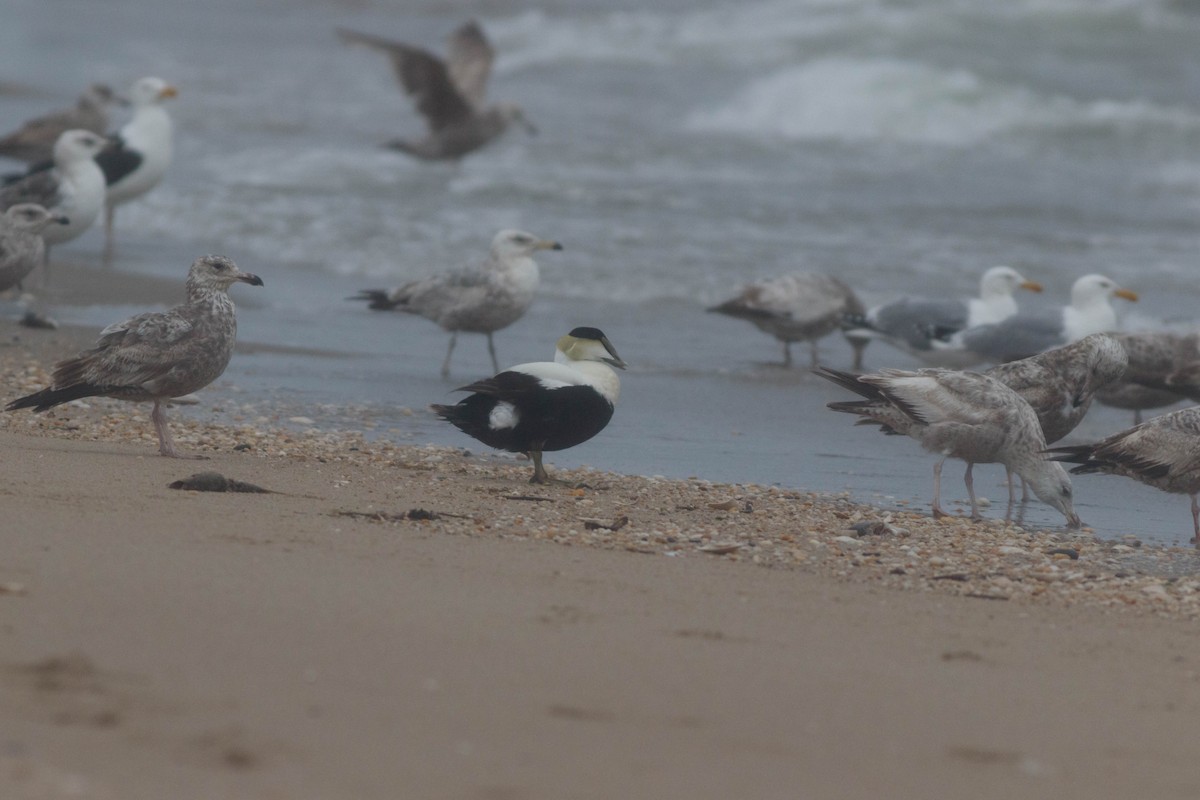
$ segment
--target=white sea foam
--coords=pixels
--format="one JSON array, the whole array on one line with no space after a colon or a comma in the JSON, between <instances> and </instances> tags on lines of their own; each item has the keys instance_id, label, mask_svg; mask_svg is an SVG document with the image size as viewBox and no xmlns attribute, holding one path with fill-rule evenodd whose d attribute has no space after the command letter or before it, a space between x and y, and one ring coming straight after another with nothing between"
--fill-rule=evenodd
<instances>
[{"instance_id":1,"label":"white sea foam","mask_svg":"<svg viewBox=\"0 0 1200 800\"><path fill-rule=\"evenodd\" d=\"M1185 109L1159 106L1145 101L1124 102L1105 100L1086 103L1063 96L1044 95L1026 88L985 79L966 69L940 69L916 62L896 59L825 58L786 68L752 82L721 107L695 110L684 124L688 130L800 139L825 139L851 142L873 140L966 146L1001 134L1070 128L1082 126L1120 133L1143 126L1164 126L1200 131L1200 115Z\"/></svg>"}]
</instances>

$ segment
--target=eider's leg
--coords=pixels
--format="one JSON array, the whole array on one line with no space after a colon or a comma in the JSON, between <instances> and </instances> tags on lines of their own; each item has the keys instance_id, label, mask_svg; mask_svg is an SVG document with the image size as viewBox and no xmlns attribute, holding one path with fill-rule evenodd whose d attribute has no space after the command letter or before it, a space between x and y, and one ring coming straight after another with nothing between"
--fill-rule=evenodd
<instances>
[{"instance_id":1,"label":"eider's leg","mask_svg":"<svg viewBox=\"0 0 1200 800\"><path fill-rule=\"evenodd\" d=\"M973 462L967 462L967 466L964 479L971 503L971 519L977 521L982 519L978 509L976 496L973 487Z\"/></svg>"},{"instance_id":2,"label":"eider's leg","mask_svg":"<svg viewBox=\"0 0 1200 800\"><path fill-rule=\"evenodd\" d=\"M819 365L819 360L817 340L812 338L810 341L811 367L816 369Z\"/></svg>"},{"instance_id":3,"label":"eider's leg","mask_svg":"<svg viewBox=\"0 0 1200 800\"><path fill-rule=\"evenodd\" d=\"M939 519L948 515L943 511L940 505L940 481L942 468L945 458L943 457L934 465L934 488L932 508L932 514L935 519Z\"/></svg>"},{"instance_id":4,"label":"eider's leg","mask_svg":"<svg viewBox=\"0 0 1200 800\"><path fill-rule=\"evenodd\" d=\"M1140 425L1143 421L1142 417L1142 413L1140 408L1135 409L1134 418L1134 425Z\"/></svg>"},{"instance_id":5,"label":"eider's leg","mask_svg":"<svg viewBox=\"0 0 1200 800\"><path fill-rule=\"evenodd\" d=\"M784 357L782 366L789 367L792 365L792 358L790 350L790 342L785 340L783 344Z\"/></svg>"},{"instance_id":6,"label":"eider's leg","mask_svg":"<svg viewBox=\"0 0 1200 800\"><path fill-rule=\"evenodd\" d=\"M491 332L487 332L488 351L492 361L494 373L499 373L499 369L497 355L494 347L493 336Z\"/></svg>"},{"instance_id":7,"label":"eider's leg","mask_svg":"<svg viewBox=\"0 0 1200 800\"><path fill-rule=\"evenodd\" d=\"M548 475L543 465L541 450L531 450L528 454L534 465L534 473L530 480L531 483L542 484L549 482Z\"/></svg>"},{"instance_id":8,"label":"eider's leg","mask_svg":"<svg viewBox=\"0 0 1200 800\"><path fill-rule=\"evenodd\" d=\"M451 357L456 345L457 332L452 330L447 352L441 369L441 377L446 379L449 375L449 372Z\"/></svg>"},{"instance_id":9,"label":"eider's leg","mask_svg":"<svg viewBox=\"0 0 1200 800\"><path fill-rule=\"evenodd\" d=\"M162 456L176 458L205 459L205 456L197 455L189 456L177 451L167 424L166 415L160 400L155 399L151 416L159 441L159 451Z\"/></svg>"},{"instance_id":10,"label":"eider's leg","mask_svg":"<svg viewBox=\"0 0 1200 800\"><path fill-rule=\"evenodd\" d=\"M105 207L105 220L104 229L105 241L102 259L103 266L111 268L114 251L113 231L115 211L115 205L110 202L106 202Z\"/></svg>"},{"instance_id":11,"label":"eider's leg","mask_svg":"<svg viewBox=\"0 0 1200 800\"><path fill-rule=\"evenodd\" d=\"M1006 473L1006 478L1008 489L1008 503L1010 507L1014 505L1015 501L1015 490L1012 470L1007 466L1005 467Z\"/></svg>"}]
</instances>

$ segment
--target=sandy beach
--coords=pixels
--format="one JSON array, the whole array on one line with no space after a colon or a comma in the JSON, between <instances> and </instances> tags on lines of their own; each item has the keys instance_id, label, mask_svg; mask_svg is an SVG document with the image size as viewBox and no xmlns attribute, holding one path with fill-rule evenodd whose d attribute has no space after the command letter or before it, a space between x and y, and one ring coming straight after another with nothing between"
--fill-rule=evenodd
<instances>
[{"instance_id":1,"label":"sandy beach","mask_svg":"<svg viewBox=\"0 0 1200 800\"><path fill-rule=\"evenodd\" d=\"M284 429L216 410L171 417L179 445L208 459L184 462L157 457L146 408L97 399L44 414L0 414L5 522L0 528L0 706L6 723L0 743L0 796L16 798L294 798L1195 797L1200 788L1193 760L1200 692L1200 589L1194 552L957 519L936 523L921 512L884 512L832 497L766 487L643 478L586 470L556 471L560 484L530 487L527 463L459 450L369 443L357 435ZM53 360L91 338L92 330L31 332L5 322L0 362L9 395L39 385ZM259 485L269 493L213 493L171 489L167 485L204 469Z\"/></svg>"}]
</instances>

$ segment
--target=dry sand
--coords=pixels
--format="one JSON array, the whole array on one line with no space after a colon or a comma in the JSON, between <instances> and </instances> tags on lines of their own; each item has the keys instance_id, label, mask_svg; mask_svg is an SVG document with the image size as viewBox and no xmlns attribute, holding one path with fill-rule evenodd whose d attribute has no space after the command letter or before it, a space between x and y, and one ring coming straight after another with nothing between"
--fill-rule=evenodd
<instances>
[{"instance_id":1,"label":"dry sand","mask_svg":"<svg viewBox=\"0 0 1200 800\"><path fill-rule=\"evenodd\" d=\"M177 442L210 460L181 462L156 456L146 409L100 400L42 415L0 414L0 494L0 798L860 798L1200 797L1195 744L1200 734L1200 589L1193 552L956 520L936 524L920 513L884 513L846 501L763 487L655 480L587 471L560 473L565 483L530 488L527 465L440 449L407 448L315 431L283 432L227 412L220 427L174 416ZM47 365L88 338L88 331L30 333L3 325L0 367L7 397L39 385ZM168 484L200 469L259 484L273 494L205 493L169 489Z\"/></svg>"}]
</instances>

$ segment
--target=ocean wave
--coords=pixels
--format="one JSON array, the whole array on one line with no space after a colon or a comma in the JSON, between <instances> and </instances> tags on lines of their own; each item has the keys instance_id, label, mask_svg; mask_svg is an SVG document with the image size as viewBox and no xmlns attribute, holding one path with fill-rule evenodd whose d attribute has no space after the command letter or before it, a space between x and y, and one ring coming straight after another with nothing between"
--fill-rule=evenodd
<instances>
[{"instance_id":1,"label":"ocean wave","mask_svg":"<svg viewBox=\"0 0 1200 800\"><path fill-rule=\"evenodd\" d=\"M1084 127L1123 134L1146 126L1162 126L1200 132L1200 115L1186 109L1160 106L1146 101L1081 101L1063 96L1051 96L1022 87L982 78L969 70L937 68L917 62L891 58L874 59L826 58L786 68L752 82L722 106L695 110L685 122L687 130L796 139L820 139L842 141L885 140L940 145L965 146L1000 135Z\"/></svg>"}]
</instances>

